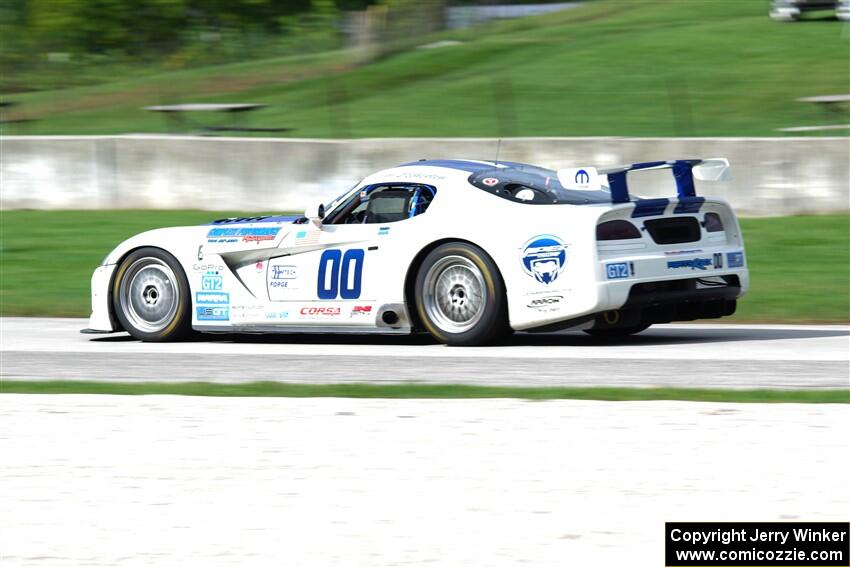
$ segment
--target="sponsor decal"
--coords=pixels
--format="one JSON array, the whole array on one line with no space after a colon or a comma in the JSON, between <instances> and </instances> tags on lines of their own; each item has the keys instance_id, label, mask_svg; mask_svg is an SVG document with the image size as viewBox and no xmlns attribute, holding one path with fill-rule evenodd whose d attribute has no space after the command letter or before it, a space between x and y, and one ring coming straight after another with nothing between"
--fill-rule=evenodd
<instances>
[{"instance_id":1,"label":"sponsor decal","mask_svg":"<svg viewBox=\"0 0 850 567\"><path fill-rule=\"evenodd\" d=\"M549 296L532 299L527 305L527 307L541 311L554 311L559 310L564 299L563 296Z\"/></svg>"},{"instance_id":2,"label":"sponsor decal","mask_svg":"<svg viewBox=\"0 0 850 567\"><path fill-rule=\"evenodd\" d=\"M706 270L707 267L713 265L713 260L710 258L692 258L694 259L671 261L667 261L667 269L674 269L689 268L692 270Z\"/></svg>"},{"instance_id":3,"label":"sponsor decal","mask_svg":"<svg viewBox=\"0 0 850 567\"><path fill-rule=\"evenodd\" d=\"M207 272L216 273L221 272L225 270L225 266L216 264L194 263L191 269L196 272Z\"/></svg>"},{"instance_id":4,"label":"sponsor decal","mask_svg":"<svg viewBox=\"0 0 850 567\"><path fill-rule=\"evenodd\" d=\"M225 321L229 320L229 306L196 306L196 318L200 321Z\"/></svg>"},{"instance_id":5,"label":"sponsor decal","mask_svg":"<svg viewBox=\"0 0 850 567\"><path fill-rule=\"evenodd\" d=\"M205 291L219 291L223 289L223 277L216 271L208 271L201 277L201 289Z\"/></svg>"},{"instance_id":6,"label":"sponsor decal","mask_svg":"<svg viewBox=\"0 0 850 567\"><path fill-rule=\"evenodd\" d=\"M488 177L490 178L486 178L482 179L482 183L487 186L490 187L494 186L500 182L497 178Z\"/></svg>"},{"instance_id":7,"label":"sponsor decal","mask_svg":"<svg viewBox=\"0 0 850 567\"><path fill-rule=\"evenodd\" d=\"M304 316L339 316L341 313L341 308L334 306L310 306L300 308L300 314Z\"/></svg>"},{"instance_id":8,"label":"sponsor decal","mask_svg":"<svg viewBox=\"0 0 850 567\"><path fill-rule=\"evenodd\" d=\"M372 310L372 305L367 305L361 306L356 304L352 309L351 314L350 312L350 317L362 316L371 314Z\"/></svg>"},{"instance_id":9,"label":"sponsor decal","mask_svg":"<svg viewBox=\"0 0 850 567\"><path fill-rule=\"evenodd\" d=\"M729 268L736 268L744 266L744 255L742 251L736 251L727 253L727 263Z\"/></svg>"},{"instance_id":10,"label":"sponsor decal","mask_svg":"<svg viewBox=\"0 0 850 567\"><path fill-rule=\"evenodd\" d=\"M524 271L539 282L550 286L559 276L565 268L567 261L567 246L559 237L552 235L539 235L528 241L521 250L521 261Z\"/></svg>"},{"instance_id":11,"label":"sponsor decal","mask_svg":"<svg viewBox=\"0 0 850 567\"><path fill-rule=\"evenodd\" d=\"M297 266L293 265L271 265L269 271L269 287L275 288L295 289L295 281L297 278Z\"/></svg>"},{"instance_id":12,"label":"sponsor decal","mask_svg":"<svg viewBox=\"0 0 850 567\"><path fill-rule=\"evenodd\" d=\"M574 179L575 183L579 185L585 185L589 184L590 180L590 176L588 172L583 169L579 169L576 173Z\"/></svg>"},{"instance_id":13,"label":"sponsor decal","mask_svg":"<svg viewBox=\"0 0 850 567\"><path fill-rule=\"evenodd\" d=\"M237 241L258 243L264 241L274 240L280 230L279 228L246 228L228 227L222 228L219 227L210 229L207 235L207 239L209 243L232 243Z\"/></svg>"},{"instance_id":14,"label":"sponsor decal","mask_svg":"<svg viewBox=\"0 0 850 567\"><path fill-rule=\"evenodd\" d=\"M196 304L218 305L223 304L229 304L229 293L219 292L196 292Z\"/></svg>"},{"instance_id":15,"label":"sponsor decal","mask_svg":"<svg viewBox=\"0 0 850 567\"><path fill-rule=\"evenodd\" d=\"M262 305L234 305L230 307L230 316L231 320L246 321L255 321L262 318L266 308Z\"/></svg>"},{"instance_id":16,"label":"sponsor decal","mask_svg":"<svg viewBox=\"0 0 850 567\"><path fill-rule=\"evenodd\" d=\"M605 265L607 279L611 280L616 279L625 279L630 277L633 273L633 264L624 262L620 262L618 263L610 263Z\"/></svg>"},{"instance_id":17,"label":"sponsor decal","mask_svg":"<svg viewBox=\"0 0 850 567\"><path fill-rule=\"evenodd\" d=\"M409 173L398 173L393 176L399 179L412 179L435 180L441 180L445 179L445 176L435 174L417 173Z\"/></svg>"},{"instance_id":18,"label":"sponsor decal","mask_svg":"<svg viewBox=\"0 0 850 567\"><path fill-rule=\"evenodd\" d=\"M390 227L380 227L378 231L378 234L379 236L386 235L389 233Z\"/></svg>"},{"instance_id":19,"label":"sponsor decal","mask_svg":"<svg viewBox=\"0 0 850 567\"><path fill-rule=\"evenodd\" d=\"M289 311L278 311L274 312L266 312L266 320L276 320L285 319L289 318Z\"/></svg>"},{"instance_id":20,"label":"sponsor decal","mask_svg":"<svg viewBox=\"0 0 850 567\"><path fill-rule=\"evenodd\" d=\"M701 253L704 251L701 249L693 249L689 250L685 250L665 251L664 254L667 255L675 255L692 254Z\"/></svg>"},{"instance_id":21,"label":"sponsor decal","mask_svg":"<svg viewBox=\"0 0 850 567\"><path fill-rule=\"evenodd\" d=\"M221 275L209 274L202 277L202 287L205 291L196 292L195 296L196 310L196 318L200 321L224 321L229 320L229 293L219 292L213 290L221 289ZM210 288L204 287L204 285L219 286Z\"/></svg>"}]
</instances>

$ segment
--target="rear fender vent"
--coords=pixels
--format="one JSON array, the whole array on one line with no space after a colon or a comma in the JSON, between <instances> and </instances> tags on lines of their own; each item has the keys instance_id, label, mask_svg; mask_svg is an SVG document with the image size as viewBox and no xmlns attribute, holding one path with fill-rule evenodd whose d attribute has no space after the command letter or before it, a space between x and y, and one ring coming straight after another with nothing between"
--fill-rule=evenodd
<instances>
[{"instance_id":1,"label":"rear fender vent","mask_svg":"<svg viewBox=\"0 0 850 567\"><path fill-rule=\"evenodd\" d=\"M667 218L648 220L644 222L644 226L656 243L661 245L685 243L699 241L701 238L701 231L699 223L695 217L676 217L674 218Z\"/></svg>"}]
</instances>

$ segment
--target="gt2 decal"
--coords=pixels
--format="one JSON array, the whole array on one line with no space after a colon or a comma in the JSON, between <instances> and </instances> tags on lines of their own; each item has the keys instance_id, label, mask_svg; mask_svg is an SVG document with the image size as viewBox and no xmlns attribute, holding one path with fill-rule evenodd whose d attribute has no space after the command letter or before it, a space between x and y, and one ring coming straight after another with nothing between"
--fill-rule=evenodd
<instances>
[{"instance_id":1,"label":"gt2 decal","mask_svg":"<svg viewBox=\"0 0 850 567\"><path fill-rule=\"evenodd\" d=\"M221 291L223 288L223 277L216 272L208 272L201 278L201 289L205 291Z\"/></svg>"},{"instance_id":2,"label":"gt2 decal","mask_svg":"<svg viewBox=\"0 0 850 567\"><path fill-rule=\"evenodd\" d=\"M528 241L521 250L521 260L524 271L539 282L548 285L552 284L564 270L567 262L567 246L559 237L552 235L539 235Z\"/></svg>"},{"instance_id":3,"label":"gt2 decal","mask_svg":"<svg viewBox=\"0 0 850 567\"><path fill-rule=\"evenodd\" d=\"M630 277L631 273L629 264L625 262L618 263L610 263L605 265L607 278L610 280L615 279L625 279Z\"/></svg>"},{"instance_id":4,"label":"gt2 decal","mask_svg":"<svg viewBox=\"0 0 850 567\"><path fill-rule=\"evenodd\" d=\"M344 254L338 249L330 249L324 251L319 261L317 284L317 295L319 299L327 300L342 299L359 299L361 292L362 273L365 254L364 249L349 249Z\"/></svg>"}]
</instances>

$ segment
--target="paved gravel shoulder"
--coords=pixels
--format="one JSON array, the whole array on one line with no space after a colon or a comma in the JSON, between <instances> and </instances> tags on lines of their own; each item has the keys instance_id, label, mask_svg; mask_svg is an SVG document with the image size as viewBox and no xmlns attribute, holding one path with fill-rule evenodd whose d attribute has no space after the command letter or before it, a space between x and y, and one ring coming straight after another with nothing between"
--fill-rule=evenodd
<instances>
[{"instance_id":1,"label":"paved gravel shoulder","mask_svg":"<svg viewBox=\"0 0 850 567\"><path fill-rule=\"evenodd\" d=\"M850 502L846 471L850 414L846 405L749 404L482 400L404 400L209 398L159 396L19 395L0 395L0 553L3 567L56 566L237 566L422 565L517 566L611 565L662 566L664 520L846 520Z\"/></svg>"}]
</instances>

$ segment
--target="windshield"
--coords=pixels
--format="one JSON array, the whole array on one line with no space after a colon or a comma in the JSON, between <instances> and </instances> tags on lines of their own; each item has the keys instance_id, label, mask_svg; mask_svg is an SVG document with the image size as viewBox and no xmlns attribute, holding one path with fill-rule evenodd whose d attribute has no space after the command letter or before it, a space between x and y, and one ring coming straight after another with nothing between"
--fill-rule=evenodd
<instances>
[{"instance_id":1,"label":"windshield","mask_svg":"<svg viewBox=\"0 0 850 567\"><path fill-rule=\"evenodd\" d=\"M331 212L342 203L347 200L355 189L362 183L363 179L361 179L331 202L324 205L325 210L328 214Z\"/></svg>"},{"instance_id":2,"label":"windshield","mask_svg":"<svg viewBox=\"0 0 850 567\"><path fill-rule=\"evenodd\" d=\"M597 203L611 203L610 191L606 188L599 190L585 190L567 189L562 186L555 171L540 167L512 162L500 162L504 167L490 169L472 174L469 178L469 182L478 188L508 200L530 204L568 204L575 205Z\"/></svg>"}]
</instances>

